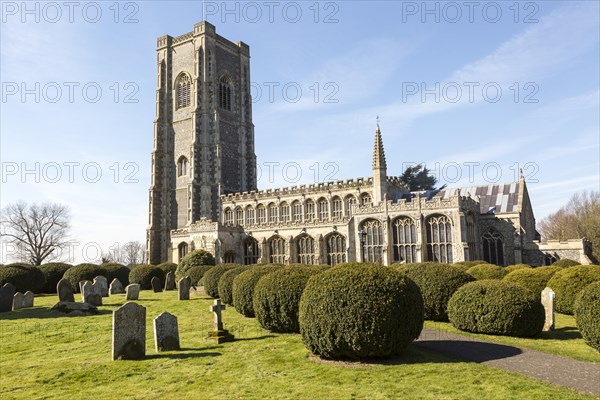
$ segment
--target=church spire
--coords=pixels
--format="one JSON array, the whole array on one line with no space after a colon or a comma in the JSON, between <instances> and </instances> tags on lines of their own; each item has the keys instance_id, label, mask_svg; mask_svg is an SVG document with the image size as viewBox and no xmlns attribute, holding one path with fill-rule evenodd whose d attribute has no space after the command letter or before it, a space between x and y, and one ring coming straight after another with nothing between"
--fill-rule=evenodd
<instances>
[{"instance_id":1,"label":"church spire","mask_svg":"<svg viewBox=\"0 0 600 400\"><path fill-rule=\"evenodd\" d=\"M375 140L372 166L373 172L373 202L377 204L384 200L387 192L387 168L381 132L379 125L379 117L377 117L377 127L375 135Z\"/></svg>"},{"instance_id":2,"label":"church spire","mask_svg":"<svg viewBox=\"0 0 600 400\"><path fill-rule=\"evenodd\" d=\"M379 117L377 117L377 126L375 136L374 150L373 157L373 161L372 166L373 170L386 170L387 168L384 149L380 128L379 123Z\"/></svg>"}]
</instances>

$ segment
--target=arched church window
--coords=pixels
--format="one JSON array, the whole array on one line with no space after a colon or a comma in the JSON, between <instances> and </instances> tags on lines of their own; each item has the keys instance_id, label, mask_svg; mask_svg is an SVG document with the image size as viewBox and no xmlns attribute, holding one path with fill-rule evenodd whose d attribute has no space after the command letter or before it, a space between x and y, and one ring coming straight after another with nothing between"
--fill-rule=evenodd
<instances>
[{"instance_id":1,"label":"arched church window","mask_svg":"<svg viewBox=\"0 0 600 400\"><path fill-rule=\"evenodd\" d=\"M177 175L178 177L187 176L188 174L188 160L185 156L181 156L178 160L177 165Z\"/></svg>"},{"instance_id":2,"label":"arched church window","mask_svg":"<svg viewBox=\"0 0 600 400\"><path fill-rule=\"evenodd\" d=\"M191 79L189 75L185 73L179 75L176 81L176 109L178 109L190 106L191 100Z\"/></svg>"},{"instance_id":3,"label":"arched church window","mask_svg":"<svg viewBox=\"0 0 600 400\"><path fill-rule=\"evenodd\" d=\"M318 202L319 221L326 221L328 218L328 201L325 199L320 199Z\"/></svg>"},{"instance_id":4,"label":"arched church window","mask_svg":"<svg viewBox=\"0 0 600 400\"><path fill-rule=\"evenodd\" d=\"M302 220L302 205L300 201L294 201L292 204L292 220L295 222L301 222Z\"/></svg>"},{"instance_id":5,"label":"arched church window","mask_svg":"<svg viewBox=\"0 0 600 400\"><path fill-rule=\"evenodd\" d=\"M398 262L413 263L417 262L416 249L417 238L415 221L411 218L407 217L397 217L392 223L393 256L393 262Z\"/></svg>"},{"instance_id":6,"label":"arched church window","mask_svg":"<svg viewBox=\"0 0 600 400\"><path fill-rule=\"evenodd\" d=\"M474 217L471 212L466 216L467 243L469 251L469 256L472 261L478 259L478 255L476 242L475 221Z\"/></svg>"},{"instance_id":7,"label":"arched church window","mask_svg":"<svg viewBox=\"0 0 600 400\"><path fill-rule=\"evenodd\" d=\"M269 240L268 244L269 252L269 257L270 263L277 264L284 264L285 260L285 240L279 236L275 236Z\"/></svg>"},{"instance_id":8,"label":"arched church window","mask_svg":"<svg viewBox=\"0 0 600 400\"><path fill-rule=\"evenodd\" d=\"M178 255L180 261L188 252L188 244L185 242L183 242L178 245Z\"/></svg>"},{"instance_id":9,"label":"arched church window","mask_svg":"<svg viewBox=\"0 0 600 400\"><path fill-rule=\"evenodd\" d=\"M327 237L326 241L327 245L327 264L333 266L337 265L337 264L346 262L346 250L345 237L338 233L333 233Z\"/></svg>"},{"instance_id":10,"label":"arched church window","mask_svg":"<svg viewBox=\"0 0 600 400\"><path fill-rule=\"evenodd\" d=\"M275 203L271 203L268 207L268 213L269 223L277 223L278 215L277 209L277 205Z\"/></svg>"},{"instance_id":11,"label":"arched church window","mask_svg":"<svg viewBox=\"0 0 600 400\"><path fill-rule=\"evenodd\" d=\"M259 245L257 240L251 237L249 237L244 240L243 244L244 248L244 264L247 265L256 264L260 255Z\"/></svg>"},{"instance_id":12,"label":"arched church window","mask_svg":"<svg viewBox=\"0 0 600 400\"><path fill-rule=\"evenodd\" d=\"M233 225L233 215L234 215L233 211L229 208L226 208L224 214L224 224L229 225Z\"/></svg>"},{"instance_id":13,"label":"arched church window","mask_svg":"<svg viewBox=\"0 0 600 400\"><path fill-rule=\"evenodd\" d=\"M255 224L255 211L251 206L247 206L249 207L246 207L246 225L250 226Z\"/></svg>"},{"instance_id":14,"label":"arched church window","mask_svg":"<svg viewBox=\"0 0 600 400\"><path fill-rule=\"evenodd\" d=\"M365 193L361 195L361 205L368 205L372 204L372 199L370 195L371 194Z\"/></svg>"},{"instance_id":15,"label":"arched church window","mask_svg":"<svg viewBox=\"0 0 600 400\"><path fill-rule=\"evenodd\" d=\"M303 235L296 239L297 249L297 262L303 264L315 264L316 257L315 246L315 241L311 236L307 235Z\"/></svg>"},{"instance_id":16,"label":"arched church window","mask_svg":"<svg viewBox=\"0 0 600 400\"><path fill-rule=\"evenodd\" d=\"M288 203L285 202L281 204L280 209L281 214L280 215L280 219L281 223L285 223L289 222L290 218L290 208Z\"/></svg>"},{"instance_id":17,"label":"arched church window","mask_svg":"<svg viewBox=\"0 0 600 400\"><path fill-rule=\"evenodd\" d=\"M236 253L233 251L226 251L224 254L223 259L224 263L235 263L236 259Z\"/></svg>"},{"instance_id":18,"label":"arched church window","mask_svg":"<svg viewBox=\"0 0 600 400\"><path fill-rule=\"evenodd\" d=\"M235 223L238 225L243 225L244 221L244 215L243 210L241 207L237 207L235 211L235 219L236 217Z\"/></svg>"},{"instance_id":19,"label":"arched church window","mask_svg":"<svg viewBox=\"0 0 600 400\"><path fill-rule=\"evenodd\" d=\"M448 217L441 215L435 215L428 218L426 222L427 252L428 261L433 261L445 263L453 263L452 246L452 225L451 221Z\"/></svg>"},{"instance_id":20,"label":"arched church window","mask_svg":"<svg viewBox=\"0 0 600 400\"><path fill-rule=\"evenodd\" d=\"M487 262L493 264L500 265L504 265L504 240L501 234L494 229L490 229L482 235L483 259Z\"/></svg>"},{"instance_id":21,"label":"arched church window","mask_svg":"<svg viewBox=\"0 0 600 400\"><path fill-rule=\"evenodd\" d=\"M311 200L307 200L305 204L306 209L305 216L305 221L309 222L314 220L315 216L315 203Z\"/></svg>"},{"instance_id":22,"label":"arched church window","mask_svg":"<svg viewBox=\"0 0 600 400\"><path fill-rule=\"evenodd\" d=\"M336 219L341 219L343 215L342 202L342 200L337 196L332 199L332 217Z\"/></svg>"},{"instance_id":23,"label":"arched church window","mask_svg":"<svg viewBox=\"0 0 600 400\"><path fill-rule=\"evenodd\" d=\"M352 195L348 195L345 199L346 212L346 216L348 217L352 216L352 207L355 203L356 205L356 197L355 197Z\"/></svg>"},{"instance_id":24,"label":"arched church window","mask_svg":"<svg viewBox=\"0 0 600 400\"><path fill-rule=\"evenodd\" d=\"M260 204L257 208L257 213L258 223L261 224L265 224L267 220L266 215L266 209L264 205Z\"/></svg>"},{"instance_id":25,"label":"arched church window","mask_svg":"<svg viewBox=\"0 0 600 400\"><path fill-rule=\"evenodd\" d=\"M362 230L364 236L363 243L363 258L365 262L382 263L383 261L383 247L384 241L382 223L378 220L367 220L362 225Z\"/></svg>"},{"instance_id":26,"label":"arched church window","mask_svg":"<svg viewBox=\"0 0 600 400\"><path fill-rule=\"evenodd\" d=\"M220 78L218 95L219 103L219 107L224 110L231 111L232 107L232 86L231 81L226 75Z\"/></svg>"}]
</instances>

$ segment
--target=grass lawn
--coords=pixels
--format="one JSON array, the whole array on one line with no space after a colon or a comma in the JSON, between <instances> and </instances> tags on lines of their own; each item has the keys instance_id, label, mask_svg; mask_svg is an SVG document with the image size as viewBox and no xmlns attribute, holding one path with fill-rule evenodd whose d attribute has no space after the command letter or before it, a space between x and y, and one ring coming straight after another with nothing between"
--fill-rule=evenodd
<instances>
[{"instance_id":1,"label":"grass lawn","mask_svg":"<svg viewBox=\"0 0 600 400\"><path fill-rule=\"evenodd\" d=\"M548 332L543 332L538 338L518 338L512 337L470 333L461 331L455 328L449 323L426 321L425 327L452 333L457 333L483 340L511 346L526 348L584 361L600 363L600 354L592 348L586 344L578 330L573 316L556 313L555 330Z\"/></svg>"},{"instance_id":2,"label":"grass lawn","mask_svg":"<svg viewBox=\"0 0 600 400\"><path fill-rule=\"evenodd\" d=\"M140 361L110 361L112 310L124 303L124 294L105 298L101 315L85 317L53 317L48 310L57 300L56 296L36 297L36 308L0 314L0 395L1 399L22 398L72 399L157 398L240 399L347 399L358 398L381 399L582 399L591 398L568 389L474 363L463 362L411 346L401 358L377 364L353 364L322 362L309 355L298 335L271 334L261 329L256 320L245 318L229 307L224 313L225 328L236 334L237 341L220 345L209 344L203 340L212 325L212 313L207 310L213 301L206 297L194 297L189 301L176 301L177 292L154 293L142 290L138 303L147 307L147 359ZM164 311L169 311L178 317L183 351L156 354L153 343L152 319Z\"/></svg>"}]
</instances>

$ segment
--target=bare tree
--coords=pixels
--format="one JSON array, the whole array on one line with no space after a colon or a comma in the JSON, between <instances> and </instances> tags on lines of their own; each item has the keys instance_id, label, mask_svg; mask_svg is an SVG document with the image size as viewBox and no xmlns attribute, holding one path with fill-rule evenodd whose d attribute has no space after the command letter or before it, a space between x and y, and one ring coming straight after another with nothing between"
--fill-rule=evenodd
<instances>
[{"instance_id":1,"label":"bare tree","mask_svg":"<svg viewBox=\"0 0 600 400\"><path fill-rule=\"evenodd\" d=\"M55 203L35 204L30 205L21 201L14 204L10 204L3 209L0 221L2 229L0 236L7 239L6 241L17 247L27 261L34 265L40 265L47 258L62 249L70 245L68 237L70 226L70 211L67 206Z\"/></svg>"},{"instance_id":2,"label":"bare tree","mask_svg":"<svg viewBox=\"0 0 600 400\"><path fill-rule=\"evenodd\" d=\"M124 244L121 250L122 262L126 265L130 266L144 263L145 259L146 251L145 245L138 241L131 241Z\"/></svg>"}]
</instances>

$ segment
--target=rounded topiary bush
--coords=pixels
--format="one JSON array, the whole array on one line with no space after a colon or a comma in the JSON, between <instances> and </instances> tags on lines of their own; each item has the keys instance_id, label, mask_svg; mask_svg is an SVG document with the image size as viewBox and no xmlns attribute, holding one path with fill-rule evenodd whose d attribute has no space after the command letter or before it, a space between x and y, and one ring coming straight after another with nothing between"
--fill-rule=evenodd
<instances>
[{"instance_id":1,"label":"rounded topiary bush","mask_svg":"<svg viewBox=\"0 0 600 400\"><path fill-rule=\"evenodd\" d=\"M486 261L480 260L476 260L472 261L462 261L451 264L454 267L458 268L464 272L468 269L477 265L484 264L486 264Z\"/></svg>"},{"instance_id":2,"label":"rounded topiary bush","mask_svg":"<svg viewBox=\"0 0 600 400\"><path fill-rule=\"evenodd\" d=\"M600 280L600 266L592 265L579 265L563 269L559 271L548 281L547 286L554 290L556 294L556 312L572 315L574 303L577 296L587 285Z\"/></svg>"},{"instance_id":3,"label":"rounded topiary bush","mask_svg":"<svg viewBox=\"0 0 600 400\"><path fill-rule=\"evenodd\" d=\"M553 275L562 269L561 267L548 266L544 267L519 269L518 269L507 274L503 279L504 280L526 288L533 292L538 298L541 297L541 293L547 285L549 280L551 279Z\"/></svg>"},{"instance_id":4,"label":"rounded topiary bush","mask_svg":"<svg viewBox=\"0 0 600 400\"><path fill-rule=\"evenodd\" d=\"M206 265L210 265L215 266L215 261L214 257L209 251L198 249L200 250L195 250L189 253L182 258L179 263L176 270L176 276L178 280L188 275L187 270L194 266Z\"/></svg>"},{"instance_id":5,"label":"rounded topiary bush","mask_svg":"<svg viewBox=\"0 0 600 400\"><path fill-rule=\"evenodd\" d=\"M581 265L581 263L571 259L560 259L552 264L552 266L556 266L565 268L574 266Z\"/></svg>"},{"instance_id":6,"label":"rounded topiary bush","mask_svg":"<svg viewBox=\"0 0 600 400\"><path fill-rule=\"evenodd\" d=\"M44 287L45 281L44 273L39 269L29 264L21 263L13 263L0 267L0 287L7 283L11 283L16 287L16 291L23 293L30 291L37 293Z\"/></svg>"},{"instance_id":7,"label":"rounded topiary bush","mask_svg":"<svg viewBox=\"0 0 600 400\"><path fill-rule=\"evenodd\" d=\"M277 267L270 265L262 265L251 268L239 274L238 276L234 278L232 289L232 295L233 305L238 312L243 315L250 318L256 317L253 304L253 299L255 287L261 277L283 267Z\"/></svg>"},{"instance_id":8,"label":"rounded topiary bush","mask_svg":"<svg viewBox=\"0 0 600 400\"><path fill-rule=\"evenodd\" d=\"M224 303L228 305L233 305L233 282L236 277L243 272L251 268L251 266L242 266L225 271L221 276L218 283L218 289L219 297L222 301Z\"/></svg>"},{"instance_id":9,"label":"rounded topiary bush","mask_svg":"<svg viewBox=\"0 0 600 400\"><path fill-rule=\"evenodd\" d=\"M423 300L418 286L410 279L393 269L385 266L364 263L338 266L312 276L307 283L300 301L299 319L301 335L304 343L313 354L326 358L358 358L385 357L398 354L411 342L418 337L422 329L424 320Z\"/></svg>"},{"instance_id":10,"label":"rounded topiary bush","mask_svg":"<svg viewBox=\"0 0 600 400\"><path fill-rule=\"evenodd\" d=\"M419 286L423 298L425 319L437 321L448 321L447 306L448 302L456 290L465 284L475 280L473 277L455 268L448 264L436 263L424 263L422 264L415 264L399 267L398 271L412 280Z\"/></svg>"},{"instance_id":11,"label":"rounded topiary bush","mask_svg":"<svg viewBox=\"0 0 600 400\"><path fill-rule=\"evenodd\" d=\"M164 283L165 274L163 270L159 267L147 264L143 264L134 266L129 275L129 283L136 283L140 284L140 288L144 290L148 290L152 288L151 279L156 276Z\"/></svg>"},{"instance_id":12,"label":"rounded topiary bush","mask_svg":"<svg viewBox=\"0 0 600 400\"><path fill-rule=\"evenodd\" d=\"M194 266L188 269L186 275L190 277L193 286L199 286L201 285L201 281L203 277L210 269L214 268L214 266L206 265L201 265L197 266Z\"/></svg>"},{"instance_id":13,"label":"rounded topiary bush","mask_svg":"<svg viewBox=\"0 0 600 400\"><path fill-rule=\"evenodd\" d=\"M468 269L467 273L472 276L477 280L494 279L502 279L508 273L504 268L496 265L490 264L480 264L475 266Z\"/></svg>"},{"instance_id":14,"label":"rounded topiary bush","mask_svg":"<svg viewBox=\"0 0 600 400\"><path fill-rule=\"evenodd\" d=\"M575 301L574 310L577 326L581 334L588 345L600 352L600 282L596 282L589 285L582 290Z\"/></svg>"},{"instance_id":15,"label":"rounded topiary bush","mask_svg":"<svg viewBox=\"0 0 600 400\"><path fill-rule=\"evenodd\" d=\"M545 319L544 309L540 301L530 290L507 281L491 280L484 280L469 283L459 288L449 301L448 308L449 319L453 326L460 330L478 333L524 337L530 337L538 335L542 331Z\"/></svg>"},{"instance_id":16,"label":"rounded topiary bush","mask_svg":"<svg viewBox=\"0 0 600 400\"><path fill-rule=\"evenodd\" d=\"M222 275L227 271L231 269L236 268L242 266L239 264L219 264L205 273L203 277L202 281L206 294L214 298L219 298L218 283Z\"/></svg>"},{"instance_id":17,"label":"rounded topiary bush","mask_svg":"<svg viewBox=\"0 0 600 400\"><path fill-rule=\"evenodd\" d=\"M109 286L113 279L117 278L124 287L129 284L129 275L131 270L127 267L121 264L115 263L102 264L102 266L106 268L108 272L107 283L108 281Z\"/></svg>"},{"instance_id":18,"label":"rounded topiary bush","mask_svg":"<svg viewBox=\"0 0 600 400\"><path fill-rule=\"evenodd\" d=\"M64 275L67 270L73 266L71 264L56 262L41 265L37 267L45 276L45 283L39 292L46 293L56 293L57 289L57 285L60 280Z\"/></svg>"},{"instance_id":19,"label":"rounded topiary bush","mask_svg":"<svg viewBox=\"0 0 600 400\"><path fill-rule=\"evenodd\" d=\"M514 271L521 269L529 269L533 268L529 265L527 264L516 264L512 265L505 267L504 268L507 273L508 274Z\"/></svg>"},{"instance_id":20,"label":"rounded topiary bush","mask_svg":"<svg viewBox=\"0 0 600 400\"><path fill-rule=\"evenodd\" d=\"M160 268L165 272L165 275L170 272L173 272L175 275L178 265L175 263L170 262L167 262L159 264L156 266Z\"/></svg>"},{"instance_id":21,"label":"rounded topiary bush","mask_svg":"<svg viewBox=\"0 0 600 400\"><path fill-rule=\"evenodd\" d=\"M103 265L99 265L87 263L83 263L72 267L66 271L63 277L68 280L75 291L78 292L79 290L79 282L85 280L93 281L96 276L104 276L108 279L108 271Z\"/></svg>"},{"instance_id":22,"label":"rounded topiary bush","mask_svg":"<svg viewBox=\"0 0 600 400\"><path fill-rule=\"evenodd\" d=\"M294 266L277 269L260 278L254 289L253 300L253 306L254 312L261 326L269 331L283 333L299 333L300 329L298 319L299 303L304 289L310 277L315 274L321 271L316 268L307 268Z\"/></svg>"}]
</instances>

